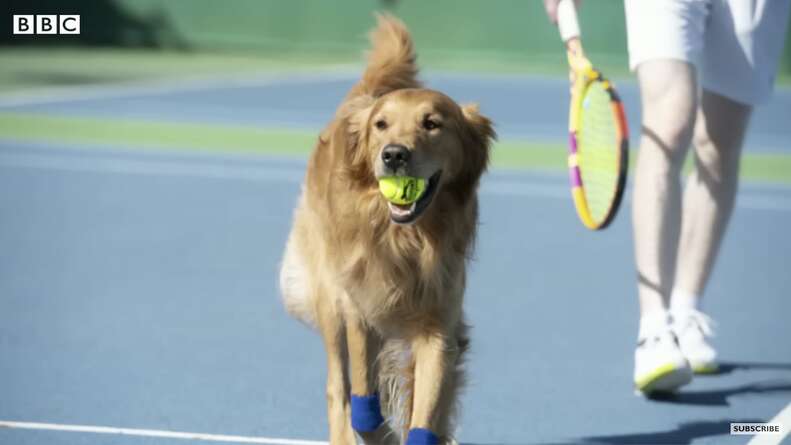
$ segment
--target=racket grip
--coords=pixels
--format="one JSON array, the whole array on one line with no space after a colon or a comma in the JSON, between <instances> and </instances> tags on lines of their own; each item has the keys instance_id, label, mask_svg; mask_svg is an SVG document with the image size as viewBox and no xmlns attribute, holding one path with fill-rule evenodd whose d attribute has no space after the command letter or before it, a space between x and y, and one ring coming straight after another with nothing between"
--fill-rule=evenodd
<instances>
[{"instance_id":1,"label":"racket grip","mask_svg":"<svg viewBox=\"0 0 791 445\"><path fill-rule=\"evenodd\" d=\"M580 30L578 22L576 8L573 0L560 0L557 11L558 26L561 38L564 43L573 38L580 36Z\"/></svg>"}]
</instances>

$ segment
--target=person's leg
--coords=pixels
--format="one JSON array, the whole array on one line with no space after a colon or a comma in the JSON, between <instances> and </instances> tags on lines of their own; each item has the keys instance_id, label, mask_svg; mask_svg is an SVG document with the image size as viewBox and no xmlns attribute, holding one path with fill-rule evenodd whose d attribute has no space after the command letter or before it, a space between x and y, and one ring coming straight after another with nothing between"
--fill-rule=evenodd
<instances>
[{"instance_id":1,"label":"person's leg","mask_svg":"<svg viewBox=\"0 0 791 445\"><path fill-rule=\"evenodd\" d=\"M740 152L752 107L769 97L780 56L788 21L791 0L758 0L751 2L736 0L711 2L704 37L704 51L698 65L703 94L695 132L695 168L687 183L684 199L682 231L677 262L677 274L671 299L672 326L683 352L695 372L711 372L717 369L716 352L707 339L712 333L712 322L700 309L701 298L708 280L733 207L737 187Z\"/></svg>"},{"instance_id":2,"label":"person's leg","mask_svg":"<svg viewBox=\"0 0 791 445\"><path fill-rule=\"evenodd\" d=\"M683 294L701 297L711 272L720 244L733 208L737 189L740 154L752 107L729 99L717 94L704 90L694 132L695 167L687 180L683 200L682 230L676 262L677 268L674 290L679 294L679 300L674 299L673 305L684 305Z\"/></svg>"},{"instance_id":3,"label":"person's leg","mask_svg":"<svg viewBox=\"0 0 791 445\"><path fill-rule=\"evenodd\" d=\"M695 167L687 180L683 200L682 228L676 262L677 270L671 301L671 311L674 331L677 336L681 350L695 372L701 373L714 372L718 369L716 352L706 339L712 334L711 320L700 311L700 302L733 208L737 190L740 154L752 107L732 100L704 89L694 133Z\"/></svg>"},{"instance_id":4,"label":"person's leg","mask_svg":"<svg viewBox=\"0 0 791 445\"><path fill-rule=\"evenodd\" d=\"M658 391L672 391L689 382L693 373L678 344L671 328L667 305L674 280L676 255L681 221L681 171L692 136L698 103L699 65L710 2L694 0L625 0L630 68L636 71L640 87L643 114L640 147L635 168L632 210L635 256L640 308L640 324L634 362L634 382L637 389L646 394Z\"/></svg>"},{"instance_id":5,"label":"person's leg","mask_svg":"<svg viewBox=\"0 0 791 445\"><path fill-rule=\"evenodd\" d=\"M681 217L681 170L692 137L698 100L696 69L692 64L678 60L658 59L639 64L637 71L641 94L643 115L640 147L634 176L633 207L633 221L635 256L638 278L638 291L640 306L640 324L635 359L634 381L637 389L647 394L659 391L672 391L689 382L692 377L691 368L678 346L670 326L667 309L668 297L673 284Z\"/></svg>"},{"instance_id":6,"label":"person's leg","mask_svg":"<svg viewBox=\"0 0 791 445\"><path fill-rule=\"evenodd\" d=\"M653 60L641 64L637 70L642 103L642 122L640 147L634 174L633 211L632 216L641 318L650 317L664 313L673 283L681 217L681 188L680 175L685 157L692 138L697 104L697 85L695 67L689 63L672 60Z\"/></svg>"},{"instance_id":7,"label":"person's leg","mask_svg":"<svg viewBox=\"0 0 791 445\"><path fill-rule=\"evenodd\" d=\"M674 287L673 306L697 307L710 273L733 206L737 186L740 152L753 104L766 100L771 93L773 81L783 44L791 0L758 0L750 4L737 0L728 0L713 4L709 14L709 21L704 35L705 49L701 61L701 81L703 92L694 135L695 149L695 168L687 183L684 199L684 215L678 262L678 276Z\"/></svg>"}]
</instances>

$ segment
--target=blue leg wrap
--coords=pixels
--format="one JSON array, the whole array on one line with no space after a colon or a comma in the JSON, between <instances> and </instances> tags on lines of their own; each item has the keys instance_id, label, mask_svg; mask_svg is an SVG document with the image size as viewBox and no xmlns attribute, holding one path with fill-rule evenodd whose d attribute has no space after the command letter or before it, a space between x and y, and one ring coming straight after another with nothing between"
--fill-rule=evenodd
<instances>
[{"instance_id":1,"label":"blue leg wrap","mask_svg":"<svg viewBox=\"0 0 791 445\"><path fill-rule=\"evenodd\" d=\"M406 445L439 445L439 438L434 433L427 429L419 428L415 428L409 430L406 442Z\"/></svg>"},{"instance_id":2,"label":"blue leg wrap","mask_svg":"<svg viewBox=\"0 0 791 445\"><path fill-rule=\"evenodd\" d=\"M350 398L351 400L351 422L354 429L359 432L374 432L384 420L381 413L379 398L377 394L365 396L358 396L352 394Z\"/></svg>"}]
</instances>

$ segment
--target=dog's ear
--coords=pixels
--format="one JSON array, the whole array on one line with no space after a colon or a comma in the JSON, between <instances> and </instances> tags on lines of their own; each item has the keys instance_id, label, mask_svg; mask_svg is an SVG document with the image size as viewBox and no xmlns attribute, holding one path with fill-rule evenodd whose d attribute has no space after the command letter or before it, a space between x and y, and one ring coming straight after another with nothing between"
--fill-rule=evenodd
<instances>
[{"instance_id":1,"label":"dog's ear","mask_svg":"<svg viewBox=\"0 0 791 445\"><path fill-rule=\"evenodd\" d=\"M375 99L369 95L363 95L354 98L345 103L337 112L339 120L346 122L347 134L354 136L358 139L365 136L366 128L370 113Z\"/></svg>"},{"instance_id":2,"label":"dog's ear","mask_svg":"<svg viewBox=\"0 0 791 445\"><path fill-rule=\"evenodd\" d=\"M369 181L374 176L370 173L372 169L366 147L366 141L368 137L368 123L375 99L369 95L362 95L349 100L340 107L336 114L336 121L340 123L336 131L336 140L339 144L345 160L345 169L352 180Z\"/></svg>"},{"instance_id":3,"label":"dog's ear","mask_svg":"<svg viewBox=\"0 0 791 445\"><path fill-rule=\"evenodd\" d=\"M474 188L477 184L481 176L488 166L489 162L491 146L493 142L497 138L492 121L479 113L479 108L477 104L468 104L461 107L465 123L464 146L465 154L464 165L460 178L462 185L466 184L470 188ZM467 193L473 192L468 190Z\"/></svg>"},{"instance_id":4,"label":"dog's ear","mask_svg":"<svg viewBox=\"0 0 791 445\"><path fill-rule=\"evenodd\" d=\"M492 142L497 138L492 121L488 118L480 114L479 107L477 103L462 105L462 111L466 121L474 135L478 138L480 143L488 149Z\"/></svg>"}]
</instances>

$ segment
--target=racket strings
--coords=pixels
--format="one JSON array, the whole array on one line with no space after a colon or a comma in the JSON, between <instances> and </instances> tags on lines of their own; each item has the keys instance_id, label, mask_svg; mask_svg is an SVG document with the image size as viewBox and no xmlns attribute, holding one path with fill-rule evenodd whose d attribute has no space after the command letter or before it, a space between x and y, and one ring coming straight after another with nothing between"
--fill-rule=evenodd
<instances>
[{"instance_id":1,"label":"racket strings","mask_svg":"<svg viewBox=\"0 0 791 445\"><path fill-rule=\"evenodd\" d=\"M599 223L608 216L616 193L619 170L620 142L618 137L617 124L612 109L611 98L608 92L600 82L593 82L587 90L583 99L577 136L578 159L584 192L590 213L595 222Z\"/></svg>"}]
</instances>

